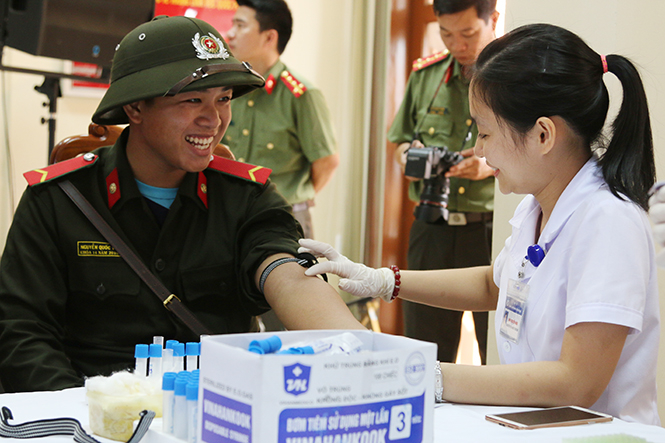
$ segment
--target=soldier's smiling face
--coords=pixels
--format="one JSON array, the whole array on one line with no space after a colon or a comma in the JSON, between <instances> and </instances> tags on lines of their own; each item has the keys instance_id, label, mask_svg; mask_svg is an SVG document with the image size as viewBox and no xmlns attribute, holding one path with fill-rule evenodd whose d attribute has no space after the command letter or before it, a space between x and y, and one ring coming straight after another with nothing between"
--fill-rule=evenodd
<instances>
[{"instance_id":1,"label":"soldier's smiling face","mask_svg":"<svg viewBox=\"0 0 665 443\"><path fill-rule=\"evenodd\" d=\"M221 139L231 120L230 102L233 91L228 87L219 87L197 91L180 93L170 97L160 97L127 105L125 109L130 121L130 137L127 150L130 163L137 179L149 185L163 187L176 187L187 172L198 172L207 168L214 150Z\"/></svg>"}]
</instances>

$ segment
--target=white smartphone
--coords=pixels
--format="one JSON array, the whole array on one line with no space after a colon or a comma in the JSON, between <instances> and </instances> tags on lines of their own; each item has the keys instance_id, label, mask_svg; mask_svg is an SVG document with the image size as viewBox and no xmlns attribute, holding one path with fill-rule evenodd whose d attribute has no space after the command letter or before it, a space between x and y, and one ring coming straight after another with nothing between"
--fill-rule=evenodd
<instances>
[{"instance_id":1,"label":"white smartphone","mask_svg":"<svg viewBox=\"0 0 665 443\"><path fill-rule=\"evenodd\" d=\"M612 420L612 416L575 406L564 406L524 412L497 414L490 414L486 415L486 420L497 423L504 426L516 429L535 429L547 427L556 427L595 423L608 422Z\"/></svg>"}]
</instances>

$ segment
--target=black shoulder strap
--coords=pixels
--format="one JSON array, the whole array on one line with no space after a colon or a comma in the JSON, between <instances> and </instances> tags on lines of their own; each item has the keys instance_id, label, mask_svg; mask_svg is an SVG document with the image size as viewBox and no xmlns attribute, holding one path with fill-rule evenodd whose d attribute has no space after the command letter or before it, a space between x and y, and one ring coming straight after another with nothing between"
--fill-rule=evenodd
<instances>
[{"instance_id":1,"label":"black shoulder strap","mask_svg":"<svg viewBox=\"0 0 665 443\"><path fill-rule=\"evenodd\" d=\"M191 329L196 335L212 334L178 298L167 289L164 285L145 265L142 261L101 216L73 184L68 180L64 180L57 183L63 190L120 255L158 297L167 309L171 311Z\"/></svg>"}]
</instances>

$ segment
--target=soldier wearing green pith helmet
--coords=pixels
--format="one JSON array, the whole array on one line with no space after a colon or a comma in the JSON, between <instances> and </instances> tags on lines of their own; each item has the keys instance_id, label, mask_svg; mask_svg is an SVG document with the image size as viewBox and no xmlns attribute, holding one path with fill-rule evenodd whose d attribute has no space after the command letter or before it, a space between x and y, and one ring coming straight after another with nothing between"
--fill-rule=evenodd
<instances>
[{"instance_id":1,"label":"soldier wearing green pith helmet","mask_svg":"<svg viewBox=\"0 0 665 443\"><path fill-rule=\"evenodd\" d=\"M254 327L253 317L272 308L289 329L332 328L361 328L334 290L322 280L304 277L303 268L291 260L273 269L258 288L263 270L277 259L294 257L302 233L291 212L291 208L270 182L268 169L216 157L213 153L230 121L230 100L265 84L262 77L232 56L219 33L204 21L184 17L159 17L132 30L119 44L113 62L110 86L92 119L101 124L128 124L116 144L71 160L24 174L29 184L16 211L0 266L0 381L8 392L60 389L82 385L85 377L109 373L132 366L135 344L150 342L155 334L187 342L199 339L157 298L56 184L67 178L135 252L155 276L187 306L204 326L214 333L247 332Z\"/></svg>"}]
</instances>

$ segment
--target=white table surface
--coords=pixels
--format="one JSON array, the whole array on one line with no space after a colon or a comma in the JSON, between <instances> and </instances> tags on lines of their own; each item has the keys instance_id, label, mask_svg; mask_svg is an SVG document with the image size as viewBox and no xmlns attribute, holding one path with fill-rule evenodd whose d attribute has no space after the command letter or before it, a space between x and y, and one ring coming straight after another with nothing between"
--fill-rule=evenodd
<instances>
[{"instance_id":1,"label":"white table surface","mask_svg":"<svg viewBox=\"0 0 665 443\"><path fill-rule=\"evenodd\" d=\"M665 443L665 428L662 427L631 423L616 419L611 422L594 424L532 430L517 430L509 428L487 421L484 415L528 410L528 408L481 406L444 403L436 406L435 412L434 429L434 442L453 442L457 443L472 442L504 442L517 443L526 442L549 443L561 443L572 439L596 436L602 436L625 435L642 438L651 443Z\"/></svg>"},{"instance_id":2,"label":"white table surface","mask_svg":"<svg viewBox=\"0 0 665 443\"><path fill-rule=\"evenodd\" d=\"M609 423L531 430L513 430L484 420L486 414L520 411L527 408L494 407L478 406L445 403L436 406L434 416L434 443L493 442L503 442L518 443L523 442L560 443L570 439L597 436L626 435L641 438L651 443L665 443L665 428L624 422L616 419ZM70 417L78 419L89 434L87 405L84 388L74 388L61 391L12 394L0 394L0 406L9 407L15 417L9 424L17 424L32 420L49 418ZM60 436L32 440L37 443L46 442L74 442L71 437ZM149 432L141 443L147 443L160 440ZM27 442L31 440L5 439L0 438L0 442ZM101 442L109 443L114 441L95 436Z\"/></svg>"}]
</instances>

